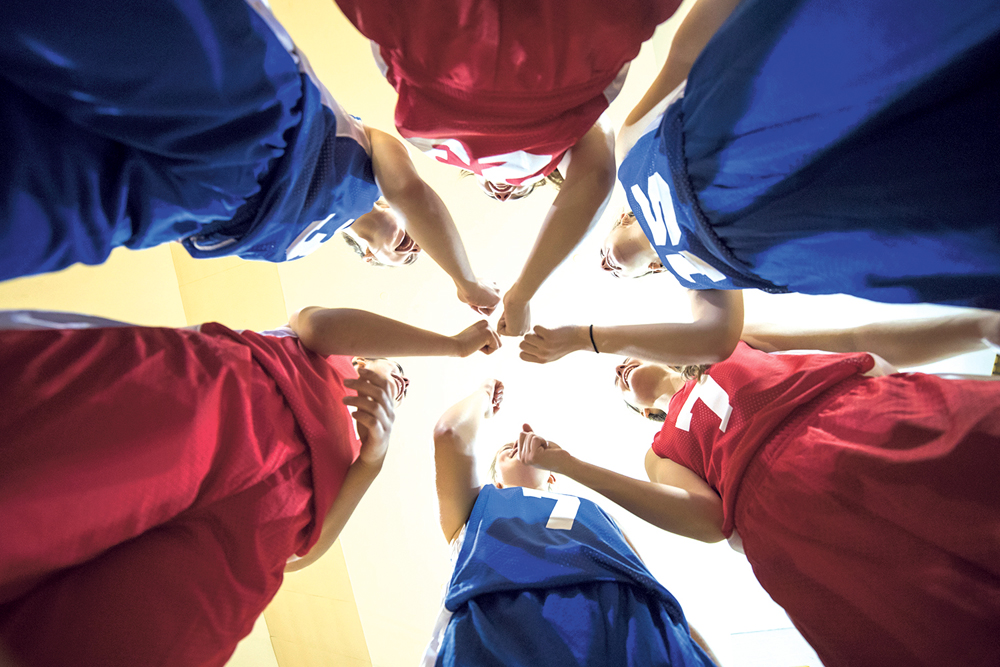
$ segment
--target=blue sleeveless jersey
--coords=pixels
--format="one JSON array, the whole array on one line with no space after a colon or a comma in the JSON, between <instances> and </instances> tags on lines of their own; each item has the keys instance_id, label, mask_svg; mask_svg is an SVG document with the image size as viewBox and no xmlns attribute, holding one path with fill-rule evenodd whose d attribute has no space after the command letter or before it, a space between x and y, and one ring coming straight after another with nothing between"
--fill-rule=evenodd
<instances>
[{"instance_id":1,"label":"blue sleeveless jersey","mask_svg":"<svg viewBox=\"0 0 1000 667\"><path fill-rule=\"evenodd\" d=\"M56 3L46 12L26 0L9 0L0 27L0 140L6 148L0 155L0 279L57 270L78 262L100 264L114 247L145 248L180 239L195 258L235 254L250 259L281 261L300 257L371 208L378 196L363 126L344 112L318 81L285 32L260 1L164 0L154 3L122 3L106 0Z\"/></svg>"},{"instance_id":2,"label":"blue sleeveless jersey","mask_svg":"<svg viewBox=\"0 0 1000 667\"><path fill-rule=\"evenodd\" d=\"M203 232L184 239L184 245L192 256L198 258L235 254L247 259L277 262L303 257L370 210L380 195L374 176L371 159L363 144L369 143L360 121L346 113L314 75L304 55L297 52L290 37L269 11L256 2L249 2L261 15L301 70L302 97L299 103L301 119L298 125L286 134L287 146L282 156L272 165L262 191L239 210L234 218L215 231Z\"/></svg>"},{"instance_id":3,"label":"blue sleeveless jersey","mask_svg":"<svg viewBox=\"0 0 1000 667\"><path fill-rule=\"evenodd\" d=\"M691 69L683 98L672 103L623 160L618 173L633 212L666 268L686 287L698 289L759 288L771 292L844 293L885 302L929 302L1000 308L1000 199L997 195L1000 142L1000 5L994 0L970 0L958 4L931 0L744 0L707 44Z\"/></svg>"},{"instance_id":4,"label":"blue sleeveless jersey","mask_svg":"<svg viewBox=\"0 0 1000 667\"><path fill-rule=\"evenodd\" d=\"M716 236L708 220L696 205L696 200L684 168L671 170L671 160L683 164L683 134L680 130L681 103L679 99L669 106L663 115L633 146L619 168L618 177L625 191L633 213L666 269L675 276L681 285L690 289L730 289L757 288L772 292L783 292L787 290L756 277L731 254Z\"/></svg>"},{"instance_id":5,"label":"blue sleeveless jersey","mask_svg":"<svg viewBox=\"0 0 1000 667\"><path fill-rule=\"evenodd\" d=\"M480 492L466 526L442 612L422 664L437 667L646 667L650 666L707 667L713 664L692 637L679 603L652 576L626 542L619 528L596 504L582 498L520 488L500 489L487 485Z\"/></svg>"},{"instance_id":6,"label":"blue sleeveless jersey","mask_svg":"<svg viewBox=\"0 0 1000 667\"><path fill-rule=\"evenodd\" d=\"M619 528L601 508L589 500L561 494L545 493L517 487L502 490L487 484L482 489L467 523L465 539L458 556L445 603L447 609L454 611L472 598L490 592L551 588L585 582L606 581L633 585L650 591L665 603L675 621L684 622L680 604L652 575L626 542Z\"/></svg>"}]
</instances>

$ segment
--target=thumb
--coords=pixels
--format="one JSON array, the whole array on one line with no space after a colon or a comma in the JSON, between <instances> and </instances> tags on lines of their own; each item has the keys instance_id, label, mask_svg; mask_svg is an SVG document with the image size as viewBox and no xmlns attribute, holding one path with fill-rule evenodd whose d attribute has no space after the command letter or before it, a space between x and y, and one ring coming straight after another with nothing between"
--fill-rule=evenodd
<instances>
[{"instance_id":1,"label":"thumb","mask_svg":"<svg viewBox=\"0 0 1000 667\"><path fill-rule=\"evenodd\" d=\"M527 432L533 432L533 431L530 425L526 423L525 422L522 426L522 431Z\"/></svg>"}]
</instances>

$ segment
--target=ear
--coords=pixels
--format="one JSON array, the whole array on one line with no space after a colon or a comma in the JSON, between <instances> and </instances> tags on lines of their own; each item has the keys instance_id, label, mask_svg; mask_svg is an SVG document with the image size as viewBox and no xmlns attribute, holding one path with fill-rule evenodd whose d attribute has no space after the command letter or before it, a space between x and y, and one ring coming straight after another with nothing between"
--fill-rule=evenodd
<instances>
[{"instance_id":1,"label":"ear","mask_svg":"<svg viewBox=\"0 0 1000 667\"><path fill-rule=\"evenodd\" d=\"M659 261L653 261L648 265L648 269L653 273L660 273L666 271L664 265Z\"/></svg>"},{"instance_id":2,"label":"ear","mask_svg":"<svg viewBox=\"0 0 1000 667\"><path fill-rule=\"evenodd\" d=\"M497 489L501 489L504 488L503 483L499 481L495 481L494 485Z\"/></svg>"},{"instance_id":3,"label":"ear","mask_svg":"<svg viewBox=\"0 0 1000 667\"><path fill-rule=\"evenodd\" d=\"M652 412L653 411L649 408L644 408L641 410L641 414L643 418L649 419L649 417Z\"/></svg>"},{"instance_id":4,"label":"ear","mask_svg":"<svg viewBox=\"0 0 1000 667\"><path fill-rule=\"evenodd\" d=\"M556 478L554 474L550 473L547 480L547 483L551 485L555 483L556 482Z\"/></svg>"},{"instance_id":5,"label":"ear","mask_svg":"<svg viewBox=\"0 0 1000 667\"><path fill-rule=\"evenodd\" d=\"M357 369L367 368L368 363L368 359L361 357L352 357L352 365Z\"/></svg>"}]
</instances>

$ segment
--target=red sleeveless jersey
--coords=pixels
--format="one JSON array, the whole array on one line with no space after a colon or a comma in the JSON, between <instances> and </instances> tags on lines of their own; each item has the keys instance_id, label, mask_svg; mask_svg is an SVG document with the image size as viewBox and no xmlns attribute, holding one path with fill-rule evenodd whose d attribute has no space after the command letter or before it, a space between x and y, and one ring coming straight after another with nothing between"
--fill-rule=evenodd
<instances>
[{"instance_id":1,"label":"red sleeveless jersey","mask_svg":"<svg viewBox=\"0 0 1000 667\"><path fill-rule=\"evenodd\" d=\"M713 365L699 381L689 381L671 400L664 425L654 439L652 448L657 455L687 467L704 479L722 497L724 513L723 532L727 537L732 533L735 502L744 470L758 450L795 410L846 379L859 376L873 367L874 359L866 353L838 354L768 354L754 349L741 341L734 352L727 360Z\"/></svg>"},{"instance_id":2,"label":"red sleeveless jersey","mask_svg":"<svg viewBox=\"0 0 1000 667\"><path fill-rule=\"evenodd\" d=\"M636 56L642 43L651 37L656 26L674 14L680 0L619 0L560 0L545 2L501 2L494 0L336 0L347 18L376 45L385 76L399 95L394 119L400 134L435 159L477 173L492 181L518 185L552 172L562 157L595 123L623 84L622 68Z\"/></svg>"}]
</instances>

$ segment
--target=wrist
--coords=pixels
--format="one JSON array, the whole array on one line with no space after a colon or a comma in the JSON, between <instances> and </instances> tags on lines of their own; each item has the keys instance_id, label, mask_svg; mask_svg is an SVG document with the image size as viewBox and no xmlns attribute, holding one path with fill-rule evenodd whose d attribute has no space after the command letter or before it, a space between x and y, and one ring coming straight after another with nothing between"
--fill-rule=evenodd
<instances>
[{"instance_id":1,"label":"wrist","mask_svg":"<svg viewBox=\"0 0 1000 667\"><path fill-rule=\"evenodd\" d=\"M505 299L510 298L511 300L521 304L525 304L531 300L537 290L537 286L535 289L527 289L519 279L518 281L513 284L506 294Z\"/></svg>"},{"instance_id":2,"label":"wrist","mask_svg":"<svg viewBox=\"0 0 1000 667\"><path fill-rule=\"evenodd\" d=\"M360 457L349 467L354 475L363 479L372 480L380 473L384 460L384 455L374 460L367 460Z\"/></svg>"},{"instance_id":3,"label":"wrist","mask_svg":"<svg viewBox=\"0 0 1000 667\"><path fill-rule=\"evenodd\" d=\"M578 460L565 450L560 450L552 459L550 468L550 472L567 476L575 479L572 473Z\"/></svg>"}]
</instances>

